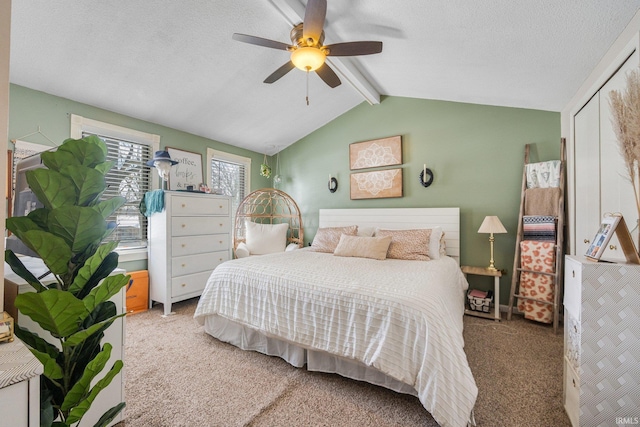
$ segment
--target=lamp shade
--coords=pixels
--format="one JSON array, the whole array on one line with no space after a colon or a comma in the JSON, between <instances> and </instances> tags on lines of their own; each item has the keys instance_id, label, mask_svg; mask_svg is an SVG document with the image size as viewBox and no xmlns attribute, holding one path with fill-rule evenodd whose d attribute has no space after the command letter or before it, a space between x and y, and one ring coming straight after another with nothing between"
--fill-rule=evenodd
<instances>
[{"instance_id":1,"label":"lamp shade","mask_svg":"<svg viewBox=\"0 0 640 427\"><path fill-rule=\"evenodd\" d=\"M507 231L497 216L486 216L479 229L477 233L485 233L487 234L492 233L496 234L507 233Z\"/></svg>"}]
</instances>

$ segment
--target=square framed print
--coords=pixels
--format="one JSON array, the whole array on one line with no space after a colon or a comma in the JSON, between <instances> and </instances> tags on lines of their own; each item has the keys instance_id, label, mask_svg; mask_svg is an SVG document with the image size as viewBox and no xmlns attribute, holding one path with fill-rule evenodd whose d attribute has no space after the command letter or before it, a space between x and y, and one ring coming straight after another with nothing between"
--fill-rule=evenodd
<instances>
[{"instance_id":1,"label":"square framed print","mask_svg":"<svg viewBox=\"0 0 640 427\"><path fill-rule=\"evenodd\" d=\"M179 162L170 169L169 180L169 190L188 190L188 187L192 186L192 189L198 189L203 182L202 155L198 153L167 147L171 159Z\"/></svg>"}]
</instances>

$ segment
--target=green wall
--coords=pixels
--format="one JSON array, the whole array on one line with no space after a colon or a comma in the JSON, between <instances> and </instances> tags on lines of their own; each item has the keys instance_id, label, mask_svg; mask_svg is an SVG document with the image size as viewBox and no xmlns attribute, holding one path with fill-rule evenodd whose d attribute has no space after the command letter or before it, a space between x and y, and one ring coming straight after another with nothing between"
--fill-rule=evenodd
<instances>
[{"instance_id":1,"label":"green wall","mask_svg":"<svg viewBox=\"0 0 640 427\"><path fill-rule=\"evenodd\" d=\"M30 142L49 145L47 138L37 134L26 138L22 136L35 132L40 127L41 132L49 138L59 144L70 136L70 115L74 114L115 125L121 126L140 131L160 135L160 150L167 146L201 153L205 164L207 147L246 157L252 158L251 185L251 190L271 186L271 181L259 175L259 166L263 159L263 154L254 152L184 132L156 124L133 118L91 106L16 85L10 85L9 119L9 140L20 139ZM119 266L129 271L142 270L147 268L146 260L123 263ZM10 149L14 146L9 143Z\"/></svg>"},{"instance_id":2,"label":"green wall","mask_svg":"<svg viewBox=\"0 0 640 427\"><path fill-rule=\"evenodd\" d=\"M507 268L508 276L501 281L501 304L507 304L510 286L521 192L524 151L525 144L532 144L531 161L560 159L560 113L553 112L397 97L383 97L382 102L374 106L363 103L281 152L280 167L283 178L282 190L293 196L302 211L306 243L312 240L318 225L318 208L427 207L461 207L461 265L488 266L489 256L488 235L479 235L477 231L485 215L498 215L509 233L495 236L495 260L497 268ZM403 198L349 200L349 144L401 134L403 146ZM425 162L434 173L434 183L428 188L421 187L418 178ZM492 279L471 277L470 281L473 286L492 289ZM339 188L333 195L327 188L329 173L339 180Z\"/></svg>"}]
</instances>

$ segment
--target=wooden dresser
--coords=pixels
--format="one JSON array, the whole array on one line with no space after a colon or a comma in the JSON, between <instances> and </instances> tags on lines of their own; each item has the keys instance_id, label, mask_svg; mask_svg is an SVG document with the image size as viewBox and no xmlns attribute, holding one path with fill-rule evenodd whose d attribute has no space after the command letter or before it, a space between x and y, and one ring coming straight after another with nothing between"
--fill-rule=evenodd
<instances>
[{"instance_id":1,"label":"wooden dresser","mask_svg":"<svg viewBox=\"0 0 640 427\"><path fill-rule=\"evenodd\" d=\"M565 256L565 292L564 297L565 331L564 374L564 405L573 426L626 425L628 420L640 420L640 407L638 399L640 388L640 279L640 265L589 261L583 257Z\"/></svg>"},{"instance_id":2,"label":"wooden dresser","mask_svg":"<svg viewBox=\"0 0 640 427\"><path fill-rule=\"evenodd\" d=\"M201 295L209 276L217 265L231 258L231 201L229 197L199 193L193 193L174 191L165 191L164 211L151 214L149 221L149 252L148 261L150 302L156 301L164 304L164 315L170 314L172 303Z\"/></svg>"}]
</instances>

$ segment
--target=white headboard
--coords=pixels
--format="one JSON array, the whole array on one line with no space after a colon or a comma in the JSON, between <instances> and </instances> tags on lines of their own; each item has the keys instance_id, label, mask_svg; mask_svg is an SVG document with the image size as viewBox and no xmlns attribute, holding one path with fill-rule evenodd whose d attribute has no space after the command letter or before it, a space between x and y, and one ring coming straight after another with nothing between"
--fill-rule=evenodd
<instances>
[{"instance_id":1,"label":"white headboard","mask_svg":"<svg viewBox=\"0 0 640 427\"><path fill-rule=\"evenodd\" d=\"M319 209L319 227L333 227L353 225L364 227L376 227L394 229L428 228L440 225L445 233L446 250L447 255L459 261L460 251L460 215L459 208L382 208L368 209Z\"/></svg>"}]
</instances>

